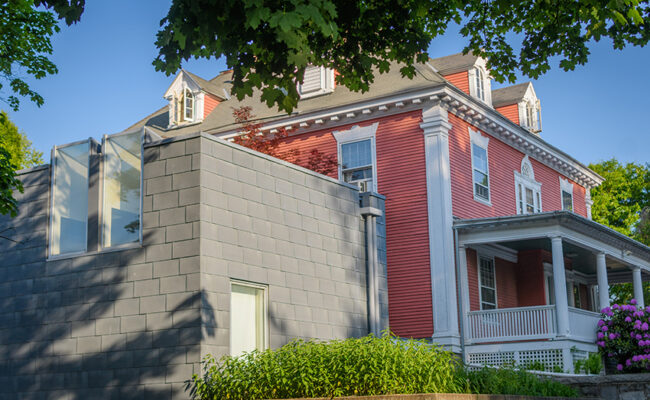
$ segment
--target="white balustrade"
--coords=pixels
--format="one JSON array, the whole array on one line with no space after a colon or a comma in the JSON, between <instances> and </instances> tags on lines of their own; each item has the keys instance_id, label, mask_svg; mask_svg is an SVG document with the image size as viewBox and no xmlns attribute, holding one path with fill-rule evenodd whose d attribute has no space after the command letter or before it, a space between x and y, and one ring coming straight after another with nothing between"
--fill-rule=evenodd
<instances>
[{"instance_id":1,"label":"white balustrade","mask_svg":"<svg viewBox=\"0 0 650 400\"><path fill-rule=\"evenodd\" d=\"M467 314L467 329L466 336L468 344L477 343L520 340L543 339L555 337L557 333L555 310L555 305L512 308L476 311L472 311Z\"/></svg>"},{"instance_id":2,"label":"white balustrade","mask_svg":"<svg viewBox=\"0 0 650 400\"><path fill-rule=\"evenodd\" d=\"M598 320L600 319L600 314L595 312L569 307L569 316L570 332L569 336L573 339L595 344L596 338L596 333Z\"/></svg>"}]
</instances>

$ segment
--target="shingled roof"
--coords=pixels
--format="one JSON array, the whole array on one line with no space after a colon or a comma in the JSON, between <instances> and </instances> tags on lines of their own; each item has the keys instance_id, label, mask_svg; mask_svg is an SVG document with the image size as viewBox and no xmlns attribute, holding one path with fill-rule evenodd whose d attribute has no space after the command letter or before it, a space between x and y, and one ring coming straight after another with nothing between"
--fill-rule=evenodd
<instances>
[{"instance_id":1,"label":"shingled roof","mask_svg":"<svg viewBox=\"0 0 650 400\"><path fill-rule=\"evenodd\" d=\"M519 103L524 97L526 92L531 84L530 82L523 83L495 90L492 91L492 103L494 107Z\"/></svg>"},{"instance_id":2,"label":"shingled roof","mask_svg":"<svg viewBox=\"0 0 650 400\"><path fill-rule=\"evenodd\" d=\"M439 74L444 75L452 74L457 72L466 71L473 67L476 63L478 57L469 52L468 54L457 53L453 55L432 59L428 62L437 70Z\"/></svg>"},{"instance_id":3,"label":"shingled roof","mask_svg":"<svg viewBox=\"0 0 650 400\"><path fill-rule=\"evenodd\" d=\"M370 86L370 90L364 93L352 91L343 86L337 86L332 93L299 100L297 107L293 111L292 115L307 114L311 112L331 109L356 103L410 92L414 90L437 87L445 84L446 80L424 63L416 65L416 74L413 79L401 77L398 64L393 64L389 72L382 74L376 74L375 80ZM255 90L252 97L247 97L240 101L235 97L223 101L200 123L191 124L169 128L168 106L165 106L127 129L133 129L146 126L165 138L200 131L212 134L226 132L237 127L232 114L233 109L249 105L256 120L271 121L287 117L286 113L278 111L276 107L270 108L261 99L261 91ZM223 97L223 89L230 94L231 87L232 71L226 71L207 82L212 91L219 91ZM194 80L196 75L189 75ZM202 85L198 80L197 84Z\"/></svg>"}]
</instances>

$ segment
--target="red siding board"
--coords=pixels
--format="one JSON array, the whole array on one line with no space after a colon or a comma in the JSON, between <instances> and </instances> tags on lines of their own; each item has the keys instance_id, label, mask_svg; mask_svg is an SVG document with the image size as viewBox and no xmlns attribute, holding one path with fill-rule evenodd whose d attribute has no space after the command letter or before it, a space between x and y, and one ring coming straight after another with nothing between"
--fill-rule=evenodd
<instances>
[{"instance_id":1,"label":"red siding board","mask_svg":"<svg viewBox=\"0 0 650 400\"><path fill-rule=\"evenodd\" d=\"M211 94L207 93L204 96L204 118L208 118L207 117L214 109L220 102L216 97Z\"/></svg>"},{"instance_id":2,"label":"red siding board","mask_svg":"<svg viewBox=\"0 0 650 400\"><path fill-rule=\"evenodd\" d=\"M517 104L514 104L510 105L494 108L504 116L513 122L518 125L520 124L519 117L519 111L518 106Z\"/></svg>"},{"instance_id":3,"label":"red siding board","mask_svg":"<svg viewBox=\"0 0 650 400\"><path fill-rule=\"evenodd\" d=\"M468 94L470 94L469 85L469 78L468 71L463 71L456 73L443 76L452 84L459 89Z\"/></svg>"}]
</instances>

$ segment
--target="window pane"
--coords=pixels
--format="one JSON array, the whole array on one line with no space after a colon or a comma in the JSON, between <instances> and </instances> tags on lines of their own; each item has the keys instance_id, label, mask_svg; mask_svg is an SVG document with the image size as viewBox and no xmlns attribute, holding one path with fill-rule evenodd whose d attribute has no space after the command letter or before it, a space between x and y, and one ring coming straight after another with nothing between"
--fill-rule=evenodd
<instances>
[{"instance_id":1,"label":"window pane","mask_svg":"<svg viewBox=\"0 0 650 400\"><path fill-rule=\"evenodd\" d=\"M483 302L491 303L492 304L496 304L496 301L495 290L490 288L482 287L481 290L481 297Z\"/></svg>"},{"instance_id":2,"label":"window pane","mask_svg":"<svg viewBox=\"0 0 650 400\"><path fill-rule=\"evenodd\" d=\"M350 169L359 167L372 165L371 140L367 139L362 141L344 144L341 146L342 158L342 169Z\"/></svg>"},{"instance_id":3,"label":"window pane","mask_svg":"<svg viewBox=\"0 0 650 400\"><path fill-rule=\"evenodd\" d=\"M232 284L231 289L230 332L230 355L237 356L255 350L264 350L265 346L265 324L264 293L263 289L251 287L243 285Z\"/></svg>"},{"instance_id":4,"label":"window pane","mask_svg":"<svg viewBox=\"0 0 650 400\"><path fill-rule=\"evenodd\" d=\"M533 213L535 212L534 205L534 201L533 192L530 188L526 188L525 192L526 196L526 212L529 213Z\"/></svg>"},{"instance_id":5,"label":"window pane","mask_svg":"<svg viewBox=\"0 0 650 400\"><path fill-rule=\"evenodd\" d=\"M103 221L103 247L109 247L132 242L137 242L140 237L140 203L141 153L141 132L136 132L131 134L115 136L106 138L103 163L104 173L102 223Z\"/></svg>"},{"instance_id":6,"label":"window pane","mask_svg":"<svg viewBox=\"0 0 650 400\"><path fill-rule=\"evenodd\" d=\"M87 247L88 183L89 141L81 144L56 149L54 164L54 178L52 190L52 220L50 244L50 254L55 255L85 251Z\"/></svg>"},{"instance_id":7,"label":"window pane","mask_svg":"<svg viewBox=\"0 0 650 400\"><path fill-rule=\"evenodd\" d=\"M565 191L562 191L563 210L573 211L572 198L572 194Z\"/></svg>"},{"instance_id":8,"label":"window pane","mask_svg":"<svg viewBox=\"0 0 650 400\"><path fill-rule=\"evenodd\" d=\"M363 169L344 172L344 180L347 182L353 182L361 180L365 180L372 179L372 168L367 168Z\"/></svg>"},{"instance_id":9,"label":"window pane","mask_svg":"<svg viewBox=\"0 0 650 400\"><path fill-rule=\"evenodd\" d=\"M487 153L485 149L475 144L472 144L473 148L472 147L473 159L473 167L483 172L487 172Z\"/></svg>"}]
</instances>

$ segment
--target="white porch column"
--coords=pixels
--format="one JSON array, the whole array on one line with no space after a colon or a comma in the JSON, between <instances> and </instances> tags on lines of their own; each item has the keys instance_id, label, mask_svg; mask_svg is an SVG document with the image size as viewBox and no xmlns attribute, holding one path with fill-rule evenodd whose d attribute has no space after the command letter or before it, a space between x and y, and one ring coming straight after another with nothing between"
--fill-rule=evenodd
<instances>
[{"instance_id":1,"label":"white porch column","mask_svg":"<svg viewBox=\"0 0 650 400\"><path fill-rule=\"evenodd\" d=\"M555 296L556 294L556 309L558 333L559 336L568 336L569 332L569 322L568 303L566 285L565 271L562 241L562 237L551 237L552 249L553 273Z\"/></svg>"},{"instance_id":2,"label":"white porch column","mask_svg":"<svg viewBox=\"0 0 650 400\"><path fill-rule=\"evenodd\" d=\"M460 282L461 312L462 312L461 319L461 323L463 327L464 336L467 338L467 315L470 309L469 287L467 265L467 250L465 246L460 245L458 249L458 260L460 272L459 276Z\"/></svg>"},{"instance_id":3,"label":"white porch column","mask_svg":"<svg viewBox=\"0 0 650 400\"><path fill-rule=\"evenodd\" d=\"M597 253L596 260L597 258L597 277L600 307L601 309L609 307L609 290L607 274L606 265L605 253Z\"/></svg>"},{"instance_id":4,"label":"white porch column","mask_svg":"<svg viewBox=\"0 0 650 400\"><path fill-rule=\"evenodd\" d=\"M455 275L451 186L449 162L449 144L448 137L451 126L448 121L448 112L440 106L434 106L428 109L423 110L421 127L424 134L427 191L428 223L433 314L433 340L456 351L460 351L460 342L459 335L456 275Z\"/></svg>"},{"instance_id":5,"label":"white porch column","mask_svg":"<svg viewBox=\"0 0 650 400\"><path fill-rule=\"evenodd\" d=\"M634 297L636 300L639 307L645 307L644 300L642 280L640 267L633 267L633 279Z\"/></svg>"}]
</instances>

